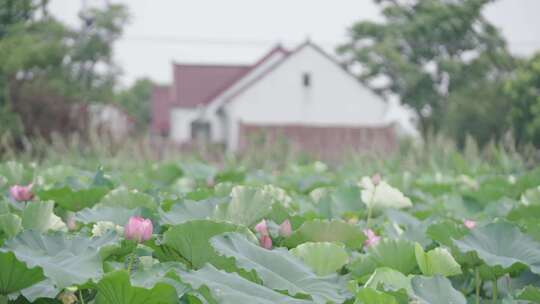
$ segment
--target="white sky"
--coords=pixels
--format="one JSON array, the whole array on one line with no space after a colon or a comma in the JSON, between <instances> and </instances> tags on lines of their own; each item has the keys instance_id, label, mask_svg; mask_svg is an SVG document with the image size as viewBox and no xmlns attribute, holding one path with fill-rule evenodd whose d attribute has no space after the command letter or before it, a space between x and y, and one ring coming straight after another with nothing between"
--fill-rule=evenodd
<instances>
[{"instance_id":1,"label":"white sky","mask_svg":"<svg viewBox=\"0 0 540 304\"><path fill-rule=\"evenodd\" d=\"M113 2L126 4L130 10L131 18L123 37L115 44L115 60L124 72L123 83L128 84L138 77L148 77L163 84L171 80L171 62L236 63L251 63L259 58L275 43L280 42L287 47L293 47L308 37L333 54L336 45L346 41L346 29L357 20L377 20L379 16L378 10L371 0L188 0L109 0ZM536 50L540 50L540 0L500 0L486 9L485 14L505 35L513 52L519 55L530 55ZM51 9L52 13L69 24L78 24L77 14L83 0L52 0ZM105 0L87 0L88 4L102 4Z\"/></svg>"}]
</instances>

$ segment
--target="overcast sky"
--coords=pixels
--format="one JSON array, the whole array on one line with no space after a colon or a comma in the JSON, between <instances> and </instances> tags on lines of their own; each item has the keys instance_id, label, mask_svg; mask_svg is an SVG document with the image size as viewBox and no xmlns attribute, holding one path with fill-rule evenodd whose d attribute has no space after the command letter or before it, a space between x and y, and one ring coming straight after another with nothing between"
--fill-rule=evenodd
<instances>
[{"instance_id":1,"label":"overcast sky","mask_svg":"<svg viewBox=\"0 0 540 304\"><path fill-rule=\"evenodd\" d=\"M346 40L346 29L357 20L376 20L380 19L378 10L371 0L188 0L116 0L127 5L132 17L122 39L115 44L115 59L124 72L122 80L125 85L140 77L148 77L163 84L171 80L171 62L232 63L252 63L265 53L273 44L280 42L288 47L293 47L309 37L328 51L332 53L336 45ZM485 14L505 35L513 52L519 55L530 55L536 50L540 50L540 0L500 0L486 9ZM77 14L83 0L52 0L51 7L52 13L69 24L78 24ZM107 0L87 0L87 4L101 4Z\"/></svg>"}]
</instances>

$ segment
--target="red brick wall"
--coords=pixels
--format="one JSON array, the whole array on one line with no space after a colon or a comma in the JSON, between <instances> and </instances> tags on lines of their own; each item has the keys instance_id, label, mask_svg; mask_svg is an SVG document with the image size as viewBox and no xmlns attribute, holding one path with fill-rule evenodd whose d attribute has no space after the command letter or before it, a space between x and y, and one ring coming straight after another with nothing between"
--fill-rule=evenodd
<instances>
[{"instance_id":1,"label":"red brick wall","mask_svg":"<svg viewBox=\"0 0 540 304\"><path fill-rule=\"evenodd\" d=\"M320 157L331 158L340 157L347 153L360 151L365 152L378 152L389 153L397 149L397 142L393 126L391 125L383 127L322 127L295 125L271 126L247 124L241 123L239 129L239 146L241 151L248 149L264 149L273 147L279 142L286 141L292 149L307 152Z\"/></svg>"}]
</instances>

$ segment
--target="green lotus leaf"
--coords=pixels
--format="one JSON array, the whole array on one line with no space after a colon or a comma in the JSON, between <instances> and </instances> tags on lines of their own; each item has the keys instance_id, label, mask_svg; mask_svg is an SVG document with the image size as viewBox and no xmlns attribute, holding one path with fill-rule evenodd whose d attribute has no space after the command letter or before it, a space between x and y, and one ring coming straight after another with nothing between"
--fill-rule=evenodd
<instances>
[{"instance_id":1,"label":"green lotus leaf","mask_svg":"<svg viewBox=\"0 0 540 304\"><path fill-rule=\"evenodd\" d=\"M537 204L533 205L521 205L517 206L508 213L507 218L508 220L513 221L519 222L520 220L531 219L538 219L539 216L540 218L540 204Z\"/></svg>"},{"instance_id":2,"label":"green lotus leaf","mask_svg":"<svg viewBox=\"0 0 540 304\"><path fill-rule=\"evenodd\" d=\"M159 164L154 164L150 170L148 170L146 178L150 180L158 185L163 186L172 184L172 183L183 175L182 169L175 163L161 163Z\"/></svg>"},{"instance_id":3,"label":"green lotus leaf","mask_svg":"<svg viewBox=\"0 0 540 304\"><path fill-rule=\"evenodd\" d=\"M396 298L389 294L385 292L376 290L371 288L362 288L357 294L355 304L397 304L399 303Z\"/></svg>"},{"instance_id":4,"label":"green lotus leaf","mask_svg":"<svg viewBox=\"0 0 540 304\"><path fill-rule=\"evenodd\" d=\"M346 267L354 278L361 279L365 278L366 279L377 269L378 265L374 260L370 258L368 254L360 254L355 256L351 260L351 261Z\"/></svg>"},{"instance_id":5,"label":"green lotus leaf","mask_svg":"<svg viewBox=\"0 0 540 304\"><path fill-rule=\"evenodd\" d=\"M41 200L52 200L61 207L66 210L73 211L75 212L93 206L97 203L109 192L109 188L101 186L97 187L92 187L85 189L74 189L68 186L63 186L65 187L54 188L46 190L38 190L37 194Z\"/></svg>"},{"instance_id":6,"label":"green lotus leaf","mask_svg":"<svg viewBox=\"0 0 540 304\"><path fill-rule=\"evenodd\" d=\"M6 241L2 250L3 252L10 251L14 253L17 259L25 263L31 268L38 266L43 270L44 275L52 280L57 287L62 288L77 284L81 284L93 279L99 279L103 273L100 253L100 249L105 246L113 244L117 241L118 237L112 232L106 234L99 238L89 238L81 236L72 236L60 232L45 235L31 230L25 230L14 238Z\"/></svg>"},{"instance_id":7,"label":"green lotus leaf","mask_svg":"<svg viewBox=\"0 0 540 304\"><path fill-rule=\"evenodd\" d=\"M49 279L45 279L24 289L20 291L24 298L33 303L44 303L37 300L39 299L54 299L62 291L55 286L53 281Z\"/></svg>"},{"instance_id":8,"label":"green lotus leaf","mask_svg":"<svg viewBox=\"0 0 540 304\"><path fill-rule=\"evenodd\" d=\"M5 179L7 185L21 184L27 184L31 182L33 173L33 170L16 161L8 161L4 163L0 163L0 176L0 180Z\"/></svg>"},{"instance_id":9,"label":"green lotus leaf","mask_svg":"<svg viewBox=\"0 0 540 304\"><path fill-rule=\"evenodd\" d=\"M452 284L447 278L440 276L427 277L421 276L416 276L412 278L412 286L414 294L420 303L425 304L436 304L443 303L462 304L466 304L467 302L464 296L460 292L453 288Z\"/></svg>"},{"instance_id":10,"label":"green lotus leaf","mask_svg":"<svg viewBox=\"0 0 540 304\"><path fill-rule=\"evenodd\" d=\"M400 272L388 267L382 267L376 269L365 284L364 288L365 287L376 289L381 285L385 287L389 287L393 290L397 290L404 289L407 293L412 293L411 279Z\"/></svg>"},{"instance_id":11,"label":"green lotus leaf","mask_svg":"<svg viewBox=\"0 0 540 304\"><path fill-rule=\"evenodd\" d=\"M469 265L470 266L474 266L479 263L479 259L475 256L474 252L466 253L465 254L458 250L454 243L454 239L461 239L470 232L462 223L458 223L451 221L441 221L443 222L436 223L429 226L426 232L427 236L428 236L434 241L449 248L451 252L457 263L463 266Z\"/></svg>"},{"instance_id":12,"label":"green lotus leaf","mask_svg":"<svg viewBox=\"0 0 540 304\"><path fill-rule=\"evenodd\" d=\"M212 238L211 243L218 253L225 256L234 258L238 267L247 271L255 271L262 281L263 285L276 290L286 290L291 296L300 295L309 295L318 303L326 303L330 301L337 303L343 302L346 298L344 294L340 292L340 287L337 282L330 277L326 278L318 277L310 268L284 248L279 248L272 250L267 250L254 243L247 240L245 236L237 233L228 233Z\"/></svg>"},{"instance_id":13,"label":"green lotus leaf","mask_svg":"<svg viewBox=\"0 0 540 304\"><path fill-rule=\"evenodd\" d=\"M326 242L308 242L298 246L291 250L291 253L301 259L309 266L320 276L322 276L334 273L348 263L349 257L347 252L342 244Z\"/></svg>"},{"instance_id":14,"label":"green lotus leaf","mask_svg":"<svg viewBox=\"0 0 540 304\"><path fill-rule=\"evenodd\" d=\"M54 214L54 204L51 200L46 202L29 202L26 206L22 213L22 226L26 229L31 229L40 232L45 232L49 230L56 230L67 231L67 228L65 224L59 217Z\"/></svg>"},{"instance_id":15,"label":"green lotus leaf","mask_svg":"<svg viewBox=\"0 0 540 304\"><path fill-rule=\"evenodd\" d=\"M191 162L189 163L185 163L181 164L181 169L184 171L185 175L194 178L198 180L206 181L209 179L213 179L217 173L217 169L214 167L201 162Z\"/></svg>"},{"instance_id":16,"label":"green lotus leaf","mask_svg":"<svg viewBox=\"0 0 540 304\"><path fill-rule=\"evenodd\" d=\"M0 214L0 232L2 232L9 238L11 238L18 234L19 232L22 228L22 221L20 217L18 215L9 213L4 213L6 214Z\"/></svg>"},{"instance_id":17,"label":"green lotus leaf","mask_svg":"<svg viewBox=\"0 0 540 304\"><path fill-rule=\"evenodd\" d=\"M493 223L483 227L473 229L470 234L459 240L454 241L457 248L463 252L475 252L488 266L500 266L506 269L510 268L515 265L520 264L528 266L532 272L540 274L540 244L527 235L522 233L516 226L506 222L499 222Z\"/></svg>"},{"instance_id":18,"label":"green lotus leaf","mask_svg":"<svg viewBox=\"0 0 540 304\"><path fill-rule=\"evenodd\" d=\"M8 213L10 213L9 202L8 203L7 199L0 199L0 215Z\"/></svg>"},{"instance_id":19,"label":"green lotus leaf","mask_svg":"<svg viewBox=\"0 0 540 304\"><path fill-rule=\"evenodd\" d=\"M352 249L357 249L362 247L366 238L363 233L360 227L338 220L329 221L316 219L304 222L291 236L284 241L284 245L290 248L296 247L301 244L307 242L340 242Z\"/></svg>"},{"instance_id":20,"label":"green lotus leaf","mask_svg":"<svg viewBox=\"0 0 540 304\"><path fill-rule=\"evenodd\" d=\"M135 190L130 190L122 186L111 191L104 196L99 203L98 206L115 207L131 209L142 208L146 208L152 210L157 210L158 204L153 197L145 193Z\"/></svg>"},{"instance_id":21,"label":"green lotus leaf","mask_svg":"<svg viewBox=\"0 0 540 304\"><path fill-rule=\"evenodd\" d=\"M80 211L75 214L75 219L80 222L87 224L105 221L111 222L117 225L125 225L128 221L130 217L134 216L138 216L149 217L146 211L141 208L128 209L120 207L96 206L92 208L86 208Z\"/></svg>"},{"instance_id":22,"label":"green lotus leaf","mask_svg":"<svg viewBox=\"0 0 540 304\"><path fill-rule=\"evenodd\" d=\"M178 276L178 272L186 270L183 264L176 262L164 262L154 264L148 267L142 267L133 273L131 279L131 285L138 287L142 287L147 289L151 289L158 283L165 283L175 288L177 294L180 296L186 292L190 288L181 282Z\"/></svg>"},{"instance_id":23,"label":"green lotus leaf","mask_svg":"<svg viewBox=\"0 0 540 304\"><path fill-rule=\"evenodd\" d=\"M426 233L432 240L437 242L445 246L450 247L454 246L453 239L459 239L463 237L468 233L468 229L462 224L461 225L454 222L448 221L445 221L433 224L428 227Z\"/></svg>"},{"instance_id":24,"label":"green lotus leaf","mask_svg":"<svg viewBox=\"0 0 540 304\"><path fill-rule=\"evenodd\" d=\"M525 205L540 205L540 187L535 187L533 188L527 189L521 196L520 201Z\"/></svg>"},{"instance_id":25,"label":"green lotus leaf","mask_svg":"<svg viewBox=\"0 0 540 304\"><path fill-rule=\"evenodd\" d=\"M417 266L414 243L404 240L383 240L376 245L368 248L367 252L369 258L373 260L378 267L389 267L401 272L406 275L411 273Z\"/></svg>"},{"instance_id":26,"label":"green lotus leaf","mask_svg":"<svg viewBox=\"0 0 540 304\"><path fill-rule=\"evenodd\" d=\"M36 267L30 268L24 263L18 260L12 252L0 252L0 295L7 295L25 288L45 279L43 272L40 268Z\"/></svg>"},{"instance_id":27,"label":"green lotus leaf","mask_svg":"<svg viewBox=\"0 0 540 304\"><path fill-rule=\"evenodd\" d=\"M231 192L231 201L227 204L219 204L215 210L214 218L249 227L253 226L268 215L272 210L273 204L278 203L287 205L291 199L285 194L284 190L271 185L266 185L261 187L243 186L234 186Z\"/></svg>"},{"instance_id":28,"label":"green lotus leaf","mask_svg":"<svg viewBox=\"0 0 540 304\"><path fill-rule=\"evenodd\" d=\"M174 287L166 283L158 282L146 288L134 286L131 284L129 274L124 269L106 274L99 282L96 287L98 292L96 298L96 304L169 304L178 303L178 296Z\"/></svg>"},{"instance_id":29,"label":"green lotus leaf","mask_svg":"<svg viewBox=\"0 0 540 304\"><path fill-rule=\"evenodd\" d=\"M206 296L208 303L234 304L243 303L272 304L276 303L287 304L303 304L312 303L312 301L297 299L273 290L267 287L252 282L241 277L235 273L229 273L218 270L211 265L207 265L203 268L193 272L182 272L180 276L183 281Z\"/></svg>"},{"instance_id":30,"label":"green lotus leaf","mask_svg":"<svg viewBox=\"0 0 540 304\"><path fill-rule=\"evenodd\" d=\"M222 266L227 264L224 258L216 254L209 242L212 237L227 232L233 232L238 231L248 234L252 234L244 227L238 226L231 223L221 222L217 222L209 220L194 220L173 227L163 234L163 244L177 252L181 258L188 262L191 266L197 269L202 267L207 263L212 263L215 265Z\"/></svg>"},{"instance_id":31,"label":"green lotus leaf","mask_svg":"<svg viewBox=\"0 0 540 304\"><path fill-rule=\"evenodd\" d=\"M526 287L519 291L517 295L517 299L530 301L533 303L540 303L540 288L535 286L526 286Z\"/></svg>"},{"instance_id":32,"label":"green lotus leaf","mask_svg":"<svg viewBox=\"0 0 540 304\"><path fill-rule=\"evenodd\" d=\"M310 194L310 196L313 200L317 209L318 214L326 218L339 218L348 212L356 212L365 208L365 206L359 202L360 194L360 189L355 185L344 185L334 188L318 188L313 190Z\"/></svg>"},{"instance_id":33,"label":"green lotus leaf","mask_svg":"<svg viewBox=\"0 0 540 304\"><path fill-rule=\"evenodd\" d=\"M161 224L175 225L183 223L192 220L203 219L207 219L213 217L216 207L220 204L224 203L224 200L220 198L212 198L212 199L197 201L184 201L173 205L170 210L166 212L160 209Z\"/></svg>"},{"instance_id":34,"label":"green lotus leaf","mask_svg":"<svg viewBox=\"0 0 540 304\"><path fill-rule=\"evenodd\" d=\"M457 275L462 273L460 265L456 262L448 250L444 248L438 247L431 250L426 253L423 249L421 245L417 243L415 246L415 252L416 260L418 264L420 269L424 275L431 276L435 275L450 276Z\"/></svg>"}]
</instances>

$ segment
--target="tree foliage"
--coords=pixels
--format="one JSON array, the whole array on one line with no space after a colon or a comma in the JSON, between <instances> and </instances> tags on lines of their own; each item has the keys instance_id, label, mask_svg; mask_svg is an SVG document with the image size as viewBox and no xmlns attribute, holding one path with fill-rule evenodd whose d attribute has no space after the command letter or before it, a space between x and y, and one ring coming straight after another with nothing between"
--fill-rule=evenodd
<instances>
[{"instance_id":1,"label":"tree foliage","mask_svg":"<svg viewBox=\"0 0 540 304\"><path fill-rule=\"evenodd\" d=\"M519 143L527 142L531 142L538 147L540 146L540 53L538 53L530 59L522 63L513 76L506 84L504 89L512 101L511 116L511 120L515 137Z\"/></svg>"},{"instance_id":2,"label":"tree foliage","mask_svg":"<svg viewBox=\"0 0 540 304\"><path fill-rule=\"evenodd\" d=\"M153 83L150 79L142 78L135 81L132 86L118 93L116 100L136 121L137 130L144 130L149 126L150 120L150 112L149 101L151 98Z\"/></svg>"},{"instance_id":3,"label":"tree foliage","mask_svg":"<svg viewBox=\"0 0 540 304\"><path fill-rule=\"evenodd\" d=\"M452 99L459 99L459 96L451 97L454 92L458 92L462 96L480 83L499 79L511 66L512 61L507 51L505 42L495 27L483 17L482 10L491 0L462 0L458 1L438 0L375 0L382 8L383 22L362 21L355 24L349 30L350 40L338 49L349 67L359 67L359 79L382 96L397 95L403 103L413 108L419 117L420 126L425 136L429 130L436 131L440 130ZM475 102L476 96L467 96L467 102Z\"/></svg>"},{"instance_id":4,"label":"tree foliage","mask_svg":"<svg viewBox=\"0 0 540 304\"><path fill-rule=\"evenodd\" d=\"M71 104L75 102L107 102L111 100L119 69L112 63L112 51L113 43L121 34L128 17L125 7L113 3L101 9L89 8L80 13L81 23L80 27L69 27L48 14L48 0L0 0L0 119L13 122L0 126L2 131L13 130L19 116L25 132L32 135L36 129L43 132L71 130L70 119ZM49 122L38 123L42 117L48 117Z\"/></svg>"}]
</instances>

